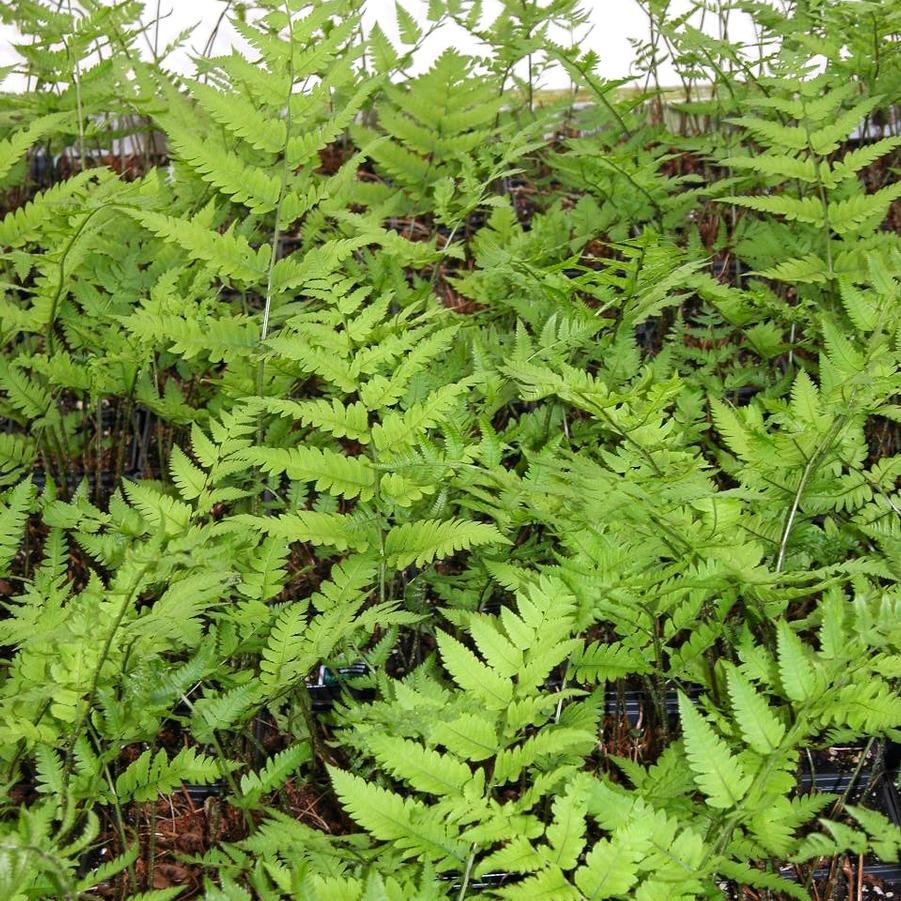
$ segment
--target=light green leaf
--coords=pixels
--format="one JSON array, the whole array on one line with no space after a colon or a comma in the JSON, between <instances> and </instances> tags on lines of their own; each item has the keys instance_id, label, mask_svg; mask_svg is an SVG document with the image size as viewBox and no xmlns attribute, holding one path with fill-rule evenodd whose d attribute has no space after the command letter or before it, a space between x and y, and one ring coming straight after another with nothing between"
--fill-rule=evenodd
<instances>
[{"instance_id":1,"label":"light green leaf","mask_svg":"<svg viewBox=\"0 0 901 901\"><path fill-rule=\"evenodd\" d=\"M745 773L737 759L733 757L725 743L697 711L685 695L680 692L678 702L686 754L697 785L706 796L708 805L721 809L734 808L746 793L751 783L751 777Z\"/></svg>"}]
</instances>

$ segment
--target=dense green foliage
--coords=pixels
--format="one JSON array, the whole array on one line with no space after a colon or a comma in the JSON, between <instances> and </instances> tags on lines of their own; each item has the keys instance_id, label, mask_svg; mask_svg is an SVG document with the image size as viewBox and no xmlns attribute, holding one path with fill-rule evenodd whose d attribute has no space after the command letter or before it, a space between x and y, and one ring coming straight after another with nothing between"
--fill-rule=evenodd
<instances>
[{"instance_id":1,"label":"dense green foliage","mask_svg":"<svg viewBox=\"0 0 901 901\"><path fill-rule=\"evenodd\" d=\"M876 772L901 732L901 250L895 101L901 96L901 5L895 0L712 3L719 38L650 0L651 40L635 46L642 91L599 78L595 56L578 49L585 18L576 0L512 0L488 23L474 0L431 0L428 30L450 19L482 41L484 60L447 50L423 74L409 75L429 37L399 4L400 41L364 31L353 0L261 0L233 17L248 50L198 61L195 77L172 74L164 47L142 62L141 4L19 2L0 9L19 29L28 90L0 96L0 188L4 193L0 298L0 640L0 898L109 897L366 901L485 896L510 899L715 898L743 886L757 897L811 898L814 886L841 882L843 861L898 860L901 830L865 798L806 790L800 768L818 749L857 744ZM212 784L232 827L182 852L196 883L160 872L155 845L159 803ZM760 44L743 49L728 41L728 17L753 15ZM535 90L549 65L568 71L574 89L556 97ZM341 697L330 711L313 709L316 678ZM656 82L667 57L683 84L668 94ZM641 698L638 723L624 716L626 690Z\"/></svg>"}]
</instances>

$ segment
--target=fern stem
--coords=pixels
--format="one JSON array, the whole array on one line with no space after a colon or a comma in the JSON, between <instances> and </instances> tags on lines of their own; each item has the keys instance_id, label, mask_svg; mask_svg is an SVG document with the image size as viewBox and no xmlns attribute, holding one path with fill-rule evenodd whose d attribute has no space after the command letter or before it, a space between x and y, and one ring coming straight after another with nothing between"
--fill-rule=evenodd
<instances>
[{"instance_id":1,"label":"fern stem","mask_svg":"<svg viewBox=\"0 0 901 901\"><path fill-rule=\"evenodd\" d=\"M25 750L25 746L20 738L20 741L15 752L11 758L7 767L6 781L9 782L13 781L17 766ZM49 698L42 703L33 723L34 727L39 726L52 704Z\"/></svg>"},{"instance_id":2,"label":"fern stem","mask_svg":"<svg viewBox=\"0 0 901 901\"><path fill-rule=\"evenodd\" d=\"M220 742L215 730L211 730L210 735L212 744L220 764L222 775L229 787L229 789L237 799L241 796L240 788L238 784L235 780L231 769L228 765L228 759ZM249 810L242 806L242 813L245 823L250 833L255 832L256 824Z\"/></svg>"},{"instance_id":3,"label":"fern stem","mask_svg":"<svg viewBox=\"0 0 901 901\"><path fill-rule=\"evenodd\" d=\"M378 512L376 518L379 546L379 598L380 604L384 605L387 595L387 571L385 541L385 525L382 517ZM382 474L377 452L374 445L370 445L369 457L376 472L374 491L375 510L379 511L382 505L381 498L381 486Z\"/></svg>"},{"instance_id":4,"label":"fern stem","mask_svg":"<svg viewBox=\"0 0 901 901\"><path fill-rule=\"evenodd\" d=\"M467 893L475 858L475 844L472 844L467 862L463 880L458 897L458 901L463 901Z\"/></svg>"},{"instance_id":5,"label":"fern stem","mask_svg":"<svg viewBox=\"0 0 901 901\"><path fill-rule=\"evenodd\" d=\"M290 168L288 156L288 150L292 127L292 110L291 103L295 77L293 27L290 6L286 3L285 8L289 36L290 52L288 58L288 95L286 101L286 127L279 195L276 203L270 257L267 274L266 291L260 337L260 343L264 343L268 335L272 301L272 288L274 271L281 233L281 212L286 193ZM265 356L261 355L257 375L257 394L262 397L265 372Z\"/></svg>"},{"instance_id":6,"label":"fern stem","mask_svg":"<svg viewBox=\"0 0 901 901\"><path fill-rule=\"evenodd\" d=\"M122 430L131 429L134 411L134 394L136 386L137 376L137 371L136 371L126 396L126 402L123 408L124 412L121 423ZM124 471L126 442L123 435L116 434L116 439L118 443L117 448L114 475L115 482L120 482ZM161 476L163 471L161 468Z\"/></svg>"},{"instance_id":7,"label":"fern stem","mask_svg":"<svg viewBox=\"0 0 901 901\"><path fill-rule=\"evenodd\" d=\"M222 775L232 793L237 800L241 795L239 785L235 780L231 769L228 765L229 761L214 729L210 729L210 740L220 766ZM242 814L249 832L253 832L256 826L255 822L247 809L242 807ZM194 706L189 697L184 693L180 693L180 699L193 714Z\"/></svg>"},{"instance_id":8,"label":"fern stem","mask_svg":"<svg viewBox=\"0 0 901 901\"><path fill-rule=\"evenodd\" d=\"M81 74L79 61L76 56L73 60L73 78L75 89L79 139L79 154L81 171L86 170L86 159L84 145L84 114L82 105L81 82ZM69 15L74 20L74 15L71 0L67 0L67 4ZM66 43L67 55L70 51L71 47L68 41Z\"/></svg>"},{"instance_id":9,"label":"fern stem","mask_svg":"<svg viewBox=\"0 0 901 901\"><path fill-rule=\"evenodd\" d=\"M314 765L319 767L321 773L322 761L327 760L318 734L316 720L313 714L309 693L304 686L297 696L298 705L309 735Z\"/></svg>"},{"instance_id":10,"label":"fern stem","mask_svg":"<svg viewBox=\"0 0 901 901\"><path fill-rule=\"evenodd\" d=\"M148 841L146 867L145 887L149 890L153 890L153 885L155 873L156 854L157 802L157 797L150 802L150 817Z\"/></svg>"},{"instance_id":11,"label":"fern stem","mask_svg":"<svg viewBox=\"0 0 901 901\"><path fill-rule=\"evenodd\" d=\"M206 58L212 53L216 38L223 22L231 10L233 0L226 0L222 10L201 52L201 57ZM203 82L207 83L209 76L209 72L205 71L203 75Z\"/></svg>"},{"instance_id":12,"label":"fern stem","mask_svg":"<svg viewBox=\"0 0 901 901\"><path fill-rule=\"evenodd\" d=\"M124 819L122 809L108 763L103 760L102 767L104 776L109 787L112 798L112 804L115 816L116 829L123 852L124 854L128 845ZM138 891L137 880L134 862L128 864L127 870L132 893L137 895ZM91 736L99 759L102 753L100 740L94 729L90 728Z\"/></svg>"},{"instance_id":13,"label":"fern stem","mask_svg":"<svg viewBox=\"0 0 901 901\"><path fill-rule=\"evenodd\" d=\"M825 189L820 172L823 160L819 159L816 166L817 190L820 201L823 219L823 238L829 278L833 279L833 266L831 244L831 226L829 217L828 202ZM805 115L804 128L807 139L808 149L811 156L818 157L811 145L811 133L809 123Z\"/></svg>"},{"instance_id":14,"label":"fern stem","mask_svg":"<svg viewBox=\"0 0 901 901\"><path fill-rule=\"evenodd\" d=\"M614 433L619 435L636 450L641 454L658 477L663 477L662 471L648 449L642 444L629 435L629 431L618 426L611 416L604 409L598 405L590 405L590 399L584 398L583 403L585 403L588 409L606 422L608 426Z\"/></svg>"},{"instance_id":15,"label":"fern stem","mask_svg":"<svg viewBox=\"0 0 901 901\"><path fill-rule=\"evenodd\" d=\"M768 757L765 766L760 769L754 777L750 786L745 794L745 800L739 803L735 809L727 815L720 815L708 831L707 836L712 841L698 868L701 872L709 861L725 851L731 839L733 831L744 815L746 799L754 797L759 786L766 785L772 771L784 754L796 746L806 733L807 724L802 714L786 733L779 745ZM718 841L712 842L715 827L719 829Z\"/></svg>"},{"instance_id":16,"label":"fern stem","mask_svg":"<svg viewBox=\"0 0 901 901\"><path fill-rule=\"evenodd\" d=\"M45 466L45 471L53 477L53 465L55 464L59 489L65 498L69 498L66 459L55 427L50 426L47 430L41 443L46 447L46 452L51 465L49 469Z\"/></svg>"},{"instance_id":17,"label":"fern stem","mask_svg":"<svg viewBox=\"0 0 901 901\"><path fill-rule=\"evenodd\" d=\"M560 696L555 710L554 721L555 725L559 725L563 710L564 698L564 693L570 674L570 669L572 661L572 654L570 654L567 660L563 678L560 687L559 692Z\"/></svg>"},{"instance_id":18,"label":"fern stem","mask_svg":"<svg viewBox=\"0 0 901 901\"><path fill-rule=\"evenodd\" d=\"M100 504L101 500L102 460L102 450L103 446L102 435L103 431L102 424L102 394L97 397L95 408L95 425L96 431L94 468L95 476L95 503Z\"/></svg>"},{"instance_id":19,"label":"fern stem","mask_svg":"<svg viewBox=\"0 0 901 901\"><path fill-rule=\"evenodd\" d=\"M83 707L66 748L61 795L61 821L65 824L70 803L69 787L74 760L74 746L90 714L99 685L101 672L109 655L113 640L145 576L158 561L157 556L151 556L140 568L124 596L113 622L104 641Z\"/></svg>"},{"instance_id":20,"label":"fern stem","mask_svg":"<svg viewBox=\"0 0 901 901\"><path fill-rule=\"evenodd\" d=\"M833 805L829 815L830 819L839 815L842 811L860 777L861 772L876 739L871 737L864 747L863 751L848 781L848 785ZM817 861L813 860L804 881L804 889L810 889L817 869ZM833 858L829 870L828 886L832 887L832 882L835 877L835 870L836 858ZM828 890L827 897L833 897Z\"/></svg>"},{"instance_id":21,"label":"fern stem","mask_svg":"<svg viewBox=\"0 0 901 901\"><path fill-rule=\"evenodd\" d=\"M262 397L264 392L266 360L264 343L268 337L272 303L272 291L274 272L281 235L281 216L289 175L288 149L292 131L292 110L291 103L295 78L293 27L290 5L286 3L285 7L290 49L288 57L288 94L286 100L286 127L279 192L274 214L273 230L267 274L266 289L260 336L260 356L257 369L256 382L256 395ZM263 436L263 414L261 409L257 422L257 445L262 444ZM252 505L254 514L259 511L259 493L255 493Z\"/></svg>"},{"instance_id":22,"label":"fern stem","mask_svg":"<svg viewBox=\"0 0 901 901\"><path fill-rule=\"evenodd\" d=\"M643 186L626 170L608 157L598 158L602 165L608 166L624 177L639 193L643 194L652 206L654 210L655 222L661 234L665 232L663 221L663 211L659 203L647 189ZM596 184L591 184L599 194L603 195L603 189L599 188ZM591 183L587 178L586 180L590 185Z\"/></svg>"},{"instance_id":23,"label":"fern stem","mask_svg":"<svg viewBox=\"0 0 901 901\"><path fill-rule=\"evenodd\" d=\"M594 83L592 74L584 67L580 67L576 61L566 58L552 48L548 52L566 67L570 67L583 77L585 82L605 109L617 122L625 139L631 140L633 135L622 116L606 97L607 92L603 90L601 86Z\"/></svg>"},{"instance_id":24,"label":"fern stem","mask_svg":"<svg viewBox=\"0 0 901 901\"><path fill-rule=\"evenodd\" d=\"M652 636L656 663L654 675L649 678L650 693L652 702L660 725L664 747L669 743L670 733L669 719L666 708L665 697L666 690L662 674L665 672L665 664L660 636L660 619L655 614L652 632Z\"/></svg>"},{"instance_id":25,"label":"fern stem","mask_svg":"<svg viewBox=\"0 0 901 901\"><path fill-rule=\"evenodd\" d=\"M803 471L784 525L775 566L775 572L779 573L783 570L788 543L797 515L804 492L811 477L827 452L846 421L846 416L839 416L827 434L825 439L808 460Z\"/></svg>"},{"instance_id":26,"label":"fern stem","mask_svg":"<svg viewBox=\"0 0 901 901\"><path fill-rule=\"evenodd\" d=\"M67 242L60 257L58 267L58 281L55 293L51 301L45 333L49 353L53 353L53 326L56 316L59 303L65 284L65 263L70 252L92 218L106 207L99 207L91 210L74 231L71 237Z\"/></svg>"},{"instance_id":27,"label":"fern stem","mask_svg":"<svg viewBox=\"0 0 901 901\"><path fill-rule=\"evenodd\" d=\"M834 817L841 813L859 779L864 766L869 755L876 740L872 735L868 740L852 773L847 786L840 797L836 801L829 816Z\"/></svg>"},{"instance_id":28,"label":"fern stem","mask_svg":"<svg viewBox=\"0 0 901 901\"><path fill-rule=\"evenodd\" d=\"M833 265L831 243L831 226L829 217L828 204L825 188L820 180L818 186L824 220L823 231L824 243L829 274L831 279L833 276ZM819 166L817 169L819 173Z\"/></svg>"}]
</instances>

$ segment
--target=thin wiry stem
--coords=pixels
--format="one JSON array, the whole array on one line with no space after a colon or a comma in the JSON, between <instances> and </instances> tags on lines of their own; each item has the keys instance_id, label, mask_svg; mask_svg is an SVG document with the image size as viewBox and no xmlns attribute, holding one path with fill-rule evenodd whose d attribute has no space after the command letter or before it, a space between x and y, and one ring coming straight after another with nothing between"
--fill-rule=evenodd
<instances>
[{"instance_id":1,"label":"thin wiry stem","mask_svg":"<svg viewBox=\"0 0 901 901\"><path fill-rule=\"evenodd\" d=\"M126 614L152 566L157 565L158 557L153 554L140 568L131 584L123 594L123 599L104 641L92 678L89 690L83 708L72 732L66 751L61 790L61 812L60 819L65 828L70 800L69 787L74 760L74 748L93 706L98 689L102 670L108 658L113 641Z\"/></svg>"},{"instance_id":2,"label":"thin wiry stem","mask_svg":"<svg viewBox=\"0 0 901 901\"><path fill-rule=\"evenodd\" d=\"M260 357L257 370L256 388L258 396L262 397L264 391L266 358L263 345L268 336L273 294L273 277L281 234L281 212L286 193L290 169L288 155L288 150L292 128L292 111L291 102L295 80L293 27L290 8L286 5L286 14L290 52L288 56L288 93L286 101L286 131L279 194L276 204L263 314L260 336ZM257 431L257 444L262 442L263 420L261 411Z\"/></svg>"},{"instance_id":3,"label":"thin wiry stem","mask_svg":"<svg viewBox=\"0 0 901 901\"><path fill-rule=\"evenodd\" d=\"M67 52L73 52L73 79L75 88L79 138L79 156L81 169L83 172L86 168L86 159L84 145L84 116L82 104L80 63L79 62L77 53L74 53L71 43L66 42ZM74 15L71 0L67 0L68 11L74 22Z\"/></svg>"},{"instance_id":4,"label":"thin wiry stem","mask_svg":"<svg viewBox=\"0 0 901 901\"><path fill-rule=\"evenodd\" d=\"M284 151L279 194L276 206L270 257L267 275L267 280L265 300L260 338L261 343L268 337L272 300L274 270L281 233L281 212L287 189L287 185L290 169L288 157L288 143L290 139L292 124L292 116L291 101L294 79L293 50L293 35L291 35L291 23L289 17L289 38L292 43L292 52L289 58L289 90L286 107L286 142ZM262 394L262 380L264 371L265 361L261 359L258 377L258 394Z\"/></svg>"},{"instance_id":5,"label":"thin wiry stem","mask_svg":"<svg viewBox=\"0 0 901 901\"><path fill-rule=\"evenodd\" d=\"M808 483L813 474L845 423L846 417L842 416L837 418L835 422L821 444L807 461L787 515L780 542L775 568L776 573L781 572L783 568L789 539L796 519L799 507Z\"/></svg>"}]
</instances>

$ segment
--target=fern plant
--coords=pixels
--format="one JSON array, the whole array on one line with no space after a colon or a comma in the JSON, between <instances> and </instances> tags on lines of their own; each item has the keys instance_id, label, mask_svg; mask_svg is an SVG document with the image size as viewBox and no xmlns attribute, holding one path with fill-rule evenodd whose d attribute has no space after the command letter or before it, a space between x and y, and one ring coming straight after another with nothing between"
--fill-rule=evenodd
<instances>
[{"instance_id":1,"label":"fern plant","mask_svg":"<svg viewBox=\"0 0 901 901\"><path fill-rule=\"evenodd\" d=\"M795 311L782 307L786 319L808 326L818 306L836 307L835 279L866 280L869 256L889 254L897 248L896 236L879 229L899 191L895 185L868 192L860 178L860 172L896 147L899 141L891 136L836 156L838 148L882 101L878 95L861 97L854 82L838 83L829 72L800 81L796 78L762 80L766 95L746 100L759 113L735 118L733 124L743 129L765 151L755 155L732 156L723 161L734 170L752 172L764 190L759 194L719 199L767 216L765 228L758 219L745 218L737 238L737 251L762 277L797 286L800 303ZM767 293L761 286L760 292L766 304Z\"/></svg>"}]
</instances>

